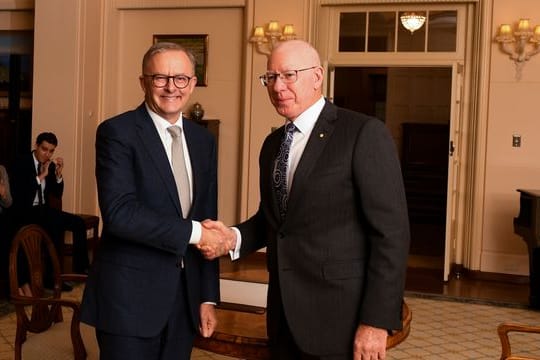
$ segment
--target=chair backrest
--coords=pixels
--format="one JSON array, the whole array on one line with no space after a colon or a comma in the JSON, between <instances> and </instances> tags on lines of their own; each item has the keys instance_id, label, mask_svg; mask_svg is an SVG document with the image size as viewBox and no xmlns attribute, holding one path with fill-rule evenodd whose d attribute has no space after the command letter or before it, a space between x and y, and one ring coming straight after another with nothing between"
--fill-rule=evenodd
<instances>
[{"instance_id":1,"label":"chair backrest","mask_svg":"<svg viewBox=\"0 0 540 360\"><path fill-rule=\"evenodd\" d=\"M41 332L47 330L53 323L62 321L62 314L60 306L55 305L49 306L41 304L37 305L31 303L31 298L19 295L19 271L24 267L28 268L29 282L33 297L40 298L46 297L45 290L45 276L47 266L52 265L53 287L52 294L46 294L49 299L59 299L61 295L60 266L53 242L43 228L35 224L31 224L23 227L16 233L11 246L9 258L9 269L10 295L13 301L17 315L18 321L23 321L27 329L32 332ZM27 305L31 305L31 311L24 310Z\"/></svg>"}]
</instances>

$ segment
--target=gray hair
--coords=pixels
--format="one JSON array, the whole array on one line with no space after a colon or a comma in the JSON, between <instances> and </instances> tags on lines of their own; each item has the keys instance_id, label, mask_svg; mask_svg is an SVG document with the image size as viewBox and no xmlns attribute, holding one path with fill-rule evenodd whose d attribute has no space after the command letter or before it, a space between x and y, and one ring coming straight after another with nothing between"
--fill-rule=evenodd
<instances>
[{"instance_id":1,"label":"gray hair","mask_svg":"<svg viewBox=\"0 0 540 360\"><path fill-rule=\"evenodd\" d=\"M192 52L183 46L177 43L169 42L157 42L148 49L144 55L142 62L142 72L144 75L145 67L153 56L159 53L167 51L181 51L185 53L188 57L193 67L193 71L195 71L196 65L196 61L195 57Z\"/></svg>"}]
</instances>

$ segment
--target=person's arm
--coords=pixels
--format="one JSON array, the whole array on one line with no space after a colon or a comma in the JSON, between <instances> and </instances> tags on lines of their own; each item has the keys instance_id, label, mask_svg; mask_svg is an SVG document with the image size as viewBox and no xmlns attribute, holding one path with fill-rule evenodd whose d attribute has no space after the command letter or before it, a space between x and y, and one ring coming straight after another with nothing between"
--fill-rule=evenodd
<instances>
[{"instance_id":1,"label":"person's arm","mask_svg":"<svg viewBox=\"0 0 540 360\"><path fill-rule=\"evenodd\" d=\"M3 208L9 208L12 204L12 198L10 190L9 179L6 169L2 166L0 166L0 206Z\"/></svg>"},{"instance_id":2,"label":"person's arm","mask_svg":"<svg viewBox=\"0 0 540 360\"><path fill-rule=\"evenodd\" d=\"M401 329L401 313L409 245L409 225L404 187L398 158L394 142L384 124L375 118L367 121L359 132L353 156L353 176L358 194L357 200L362 216L361 222L366 225L369 244L369 252L365 258L369 260L366 269L362 302L360 305L359 324L385 329Z\"/></svg>"},{"instance_id":3,"label":"person's arm","mask_svg":"<svg viewBox=\"0 0 540 360\"><path fill-rule=\"evenodd\" d=\"M59 199L62 199L64 188L64 184L60 169L60 177L58 177L57 172L57 164L53 161L49 161L45 167L43 168L47 169L45 177L46 185L46 197L53 196ZM63 165L60 166L63 167Z\"/></svg>"}]
</instances>

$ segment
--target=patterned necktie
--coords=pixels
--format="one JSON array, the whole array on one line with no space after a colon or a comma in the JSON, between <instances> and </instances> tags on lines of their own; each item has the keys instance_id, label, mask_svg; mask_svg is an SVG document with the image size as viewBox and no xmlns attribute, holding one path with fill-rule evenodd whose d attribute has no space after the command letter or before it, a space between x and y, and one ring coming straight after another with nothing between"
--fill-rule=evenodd
<instances>
[{"instance_id":1,"label":"patterned necktie","mask_svg":"<svg viewBox=\"0 0 540 360\"><path fill-rule=\"evenodd\" d=\"M181 134L183 129L178 126L171 126L166 129L172 135L171 159L173 171L182 210L183 217L187 218L191 207L190 194L189 180L185 163L185 158L183 148L183 143Z\"/></svg>"},{"instance_id":2,"label":"patterned necktie","mask_svg":"<svg viewBox=\"0 0 540 360\"><path fill-rule=\"evenodd\" d=\"M273 184L278 202L281 219L284 219L287 209L288 192L287 185L287 171L290 149L293 138L293 135L296 130L296 127L291 121L285 126L285 130L282 142L280 146L276 161L273 177Z\"/></svg>"}]
</instances>

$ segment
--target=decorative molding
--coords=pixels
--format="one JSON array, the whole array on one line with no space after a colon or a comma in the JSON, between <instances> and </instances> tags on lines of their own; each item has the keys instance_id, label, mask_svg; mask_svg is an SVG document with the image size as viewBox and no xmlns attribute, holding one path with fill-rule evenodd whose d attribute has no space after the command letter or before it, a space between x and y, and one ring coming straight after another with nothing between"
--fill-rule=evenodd
<instances>
[{"instance_id":1,"label":"decorative molding","mask_svg":"<svg viewBox=\"0 0 540 360\"><path fill-rule=\"evenodd\" d=\"M35 0L0 0L0 10L27 10L34 9L35 5Z\"/></svg>"},{"instance_id":2,"label":"decorative molding","mask_svg":"<svg viewBox=\"0 0 540 360\"><path fill-rule=\"evenodd\" d=\"M320 5L323 6L353 5L374 4L380 5L391 4L419 4L419 0L320 0ZM436 4L445 3L451 3L455 4L460 3L479 3L481 0L425 0L420 2L423 5Z\"/></svg>"},{"instance_id":3,"label":"decorative molding","mask_svg":"<svg viewBox=\"0 0 540 360\"><path fill-rule=\"evenodd\" d=\"M232 8L245 7L247 0L116 0L116 8L120 10L152 9L182 8Z\"/></svg>"}]
</instances>

